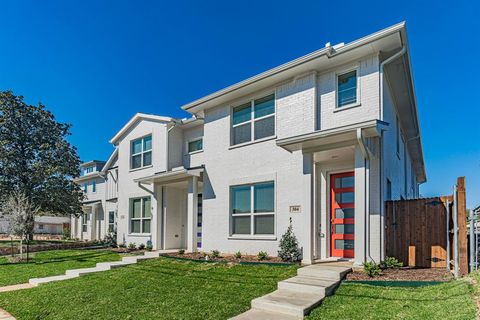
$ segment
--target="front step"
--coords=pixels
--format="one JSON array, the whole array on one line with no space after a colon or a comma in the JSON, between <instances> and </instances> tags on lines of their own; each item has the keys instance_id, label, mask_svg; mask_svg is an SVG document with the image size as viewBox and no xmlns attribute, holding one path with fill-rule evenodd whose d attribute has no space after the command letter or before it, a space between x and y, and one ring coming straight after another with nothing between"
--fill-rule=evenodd
<instances>
[{"instance_id":1,"label":"front step","mask_svg":"<svg viewBox=\"0 0 480 320\"><path fill-rule=\"evenodd\" d=\"M295 276L295 277L287 279L278 283L278 289L282 290L287 290L294 291L311 293L326 296L330 295L335 289L338 286L339 282L335 280L318 278L303 276Z\"/></svg>"},{"instance_id":2,"label":"front step","mask_svg":"<svg viewBox=\"0 0 480 320\"><path fill-rule=\"evenodd\" d=\"M71 275L61 275L57 276L53 276L41 278L35 278L29 279L29 284L36 286L46 283L57 281L61 281L71 279L78 277L79 276Z\"/></svg>"},{"instance_id":3,"label":"front step","mask_svg":"<svg viewBox=\"0 0 480 320\"><path fill-rule=\"evenodd\" d=\"M304 317L299 317L286 314L281 314L273 312L270 312L262 310L261 310L252 309L248 311L232 318L229 319L232 320L251 320L255 319L264 320L299 320L303 318Z\"/></svg>"},{"instance_id":4,"label":"front step","mask_svg":"<svg viewBox=\"0 0 480 320\"><path fill-rule=\"evenodd\" d=\"M252 309L263 310L263 311L279 313L294 316L299 318L302 317L318 305L319 305L325 296L317 293L311 293L287 290L281 289L283 290L277 290L264 296L254 299L251 303Z\"/></svg>"},{"instance_id":5,"label":"front step","mask_svg":"<svg viewBox=\"0 0 480 320\"><path fill-rule=\"evenodd\" d=\"M328 279L339 281L343 279L347 273L351 272L351 268L347 267L339 266L335 266L324 264L325 265L319 264L315 264L317 265L312 265L308 266L298 269L297 274L300 276L304 276L317 278Z\"/></svg>"}]
</instances>

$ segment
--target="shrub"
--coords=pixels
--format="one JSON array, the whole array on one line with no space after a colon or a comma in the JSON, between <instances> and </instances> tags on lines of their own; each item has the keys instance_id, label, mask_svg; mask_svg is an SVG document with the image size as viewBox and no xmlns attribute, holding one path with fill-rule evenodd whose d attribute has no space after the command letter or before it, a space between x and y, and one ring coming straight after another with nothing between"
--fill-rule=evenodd
<instances>
[{"instance_id":1,"label":"shrub","mask_svg":"<svg viewBox=\"0 0 480 320\"><path fill-rule=\"evenodd\" d=\"M110 233L106 235L103 241L105 245L107 245L113 248L115 248L117 247L116 236L112 233Z\"/></svg>"},{"instance_id":2,"label":"shrub","mask_svg":"<svg viewBox=\"0 0 480 320\"><path fill-rule=\"evenodd\" d=\"M139 250L144 250L145 248L145 244L141 243L138 247Z\"/></svg>"},{"instance_id":3,"label":"shrub","mask_svg":"<svg viewBox=\"0 0 480 320\"><path fill-rule=\"evenodd\" d=\"M263 251L260 251L257 255L257 259L261 261L266 260L268 259L268 255L267 252Z\"/></svg>"},{"instance_id":4,"label":"shrub","mask_svg":"<svg viewBox=\"0 0 480 320\"><path fill-rule=\"evenodd\" d=\"M135 250L137 248L136 243L132 243L134 242L128 244L128 249Z\"/></svg>"},{"instance_id":5,"label":"shrub","mask_svg":"<svg viewBox=\"0 0 480 320\"><path fill-rule=\"evenodd\" d=\"M147 243L146 248L147 251L152 251L153 249L153 245L151 243Z\"/></svg>"},{"instance_id":6,"label":"shrub","mask_svg":"<svg viewBox=\"0 0 480 320\"><path fill-rule=\"evenodd\" d=\"M403 263L398 260L397 258L393 257L386 257L382 264L385 268L394 268L394 269L403 267Z\"/></svg>"},{"instance_id":7,"label":"shrub","mask_svg":"<svg viewBox=\"0 0 480 320\"><path fill-rule=\"evenodd\" d=\"M381 269L379 265L373 262L367 262L363 263L364 272L370 277L372 277L379 276L381 273Z\"/></svg>"},{"instance_id":8,"label":"shrub","mask_svg":"<svg viewBox=\"0 0 480 320\"><path fill-rule=\"evenodd\" d=\"M178 252L178 254L182 255L186 252L185 251L184 249L180 249Z\"/></svg>"},{"instance_id":9,"label":"shrub","mask_svg":"<svg viewBox=\"0 0 480 320\"><path fill-rule=\"evenodd\" d=\"M212 258L219 258L220 256L220 252L217 250L213 250L211 253Z\"/></svg>"},{"instance_id":10,"label":"shrub","mask_svg":"<svg viewBox=\"0 0 480 320\"><path fill-rule=\"evenodd\" d=\"M71 238L71 230L69 226L65 226L63 229L63 240L70 240Z\"/></svg>"},{"instance_id":11,"label":"shrub","mask_svg":"<svg viewBox=\"0 0 480 320\"><path fill-rule=\"evenodd\" d=\"M292 219L290 217L290 223L285 233L282 237L279 244L280 250L278 251L278 255L283 261L290 262L298 262L301 258L301 251L298 245L298 241L293 231L292 223Z\"/></svg>"},{"instance_id":12,"label":"shrub","mask_svg":"<svg viewBox=\"0 0 480 320\"><path fill-rule=\"evenodd\" d=\"M240 251L237 251L234 255L235 258L237 259L241 259L242 257L242 255Z\"/></svg>"},{"instance_id":13,"label":"shrub","mask_svg":"<svg viewBox=\"0 0 480 320\"><path fill-rule=\"evenodd\" d=\"M121 248L126 248L127 246L125 242L123 242L118 245L120 249Z\"/></svg>"}]
</instances>

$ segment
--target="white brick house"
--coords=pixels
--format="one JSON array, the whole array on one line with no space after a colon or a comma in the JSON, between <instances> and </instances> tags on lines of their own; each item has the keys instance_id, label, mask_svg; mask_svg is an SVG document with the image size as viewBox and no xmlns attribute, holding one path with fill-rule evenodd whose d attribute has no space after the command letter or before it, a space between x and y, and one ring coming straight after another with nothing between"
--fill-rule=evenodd
<instances>
[{"instance_id":1,"label":"white brick house","mask_svg":"<svg viewBox=\"0 0 480 320\"><path fill-rule=\"evenodd\" d=\"M193 118L181 120L155 115L137 114L111 139L116 150L100 175L108 181L107 171L116 170L115 220L119 242L151 243L157 249L184 248L190 250L254 253L265 251L276 256L280 239L291 219L302 248L304 264L333 257L353 259L358 264L370 259L381 260L384 254L384 200L418 197L418 186L426 180L412 73L405 24L401 23L347 44L331 45L182 106Z\"/></svg>"}]
</instances>

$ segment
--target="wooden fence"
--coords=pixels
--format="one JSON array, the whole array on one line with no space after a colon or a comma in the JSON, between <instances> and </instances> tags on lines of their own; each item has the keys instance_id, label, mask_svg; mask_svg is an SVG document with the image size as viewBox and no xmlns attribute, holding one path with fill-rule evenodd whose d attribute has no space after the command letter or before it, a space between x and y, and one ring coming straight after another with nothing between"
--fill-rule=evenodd
<instances>
[{"instance_id":1,"label":"wooden fence","mask_svg":"<svg viewBox=\"0 0 480 320\"><path fill-rule=\"evenodd\" d=\"M438 197L410 200L390 201L386 202L385 231L386 255L395 257L408 266L417 267L447 268L447 216L449 230L453 230L452 206L456 204L458 213L460 275L468 273L467 241L465 193L465 178L458 178L457 203L453 205L453 196ZM450 260L453 260L453 233L449 231L450 248Z\"/></svg>"}]
</instances>

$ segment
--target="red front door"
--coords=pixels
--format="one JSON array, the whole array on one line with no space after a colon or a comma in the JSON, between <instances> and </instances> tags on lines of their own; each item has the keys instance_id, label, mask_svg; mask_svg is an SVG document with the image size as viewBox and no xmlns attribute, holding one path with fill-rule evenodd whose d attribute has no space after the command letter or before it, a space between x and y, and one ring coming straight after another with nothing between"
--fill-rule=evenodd
<instances>
[{"instance_id":1,"label":"red front door","mask_svg":"<svg viewBox=\"0 0 480 320\"><path fill-rule=\"evenodd\" d=\"M354 183L354 172L348 172L331 175L330 185L331 213L331 256L335 257L354 258L354 200L355 196Z\"/></svg>"}]
</instances>

